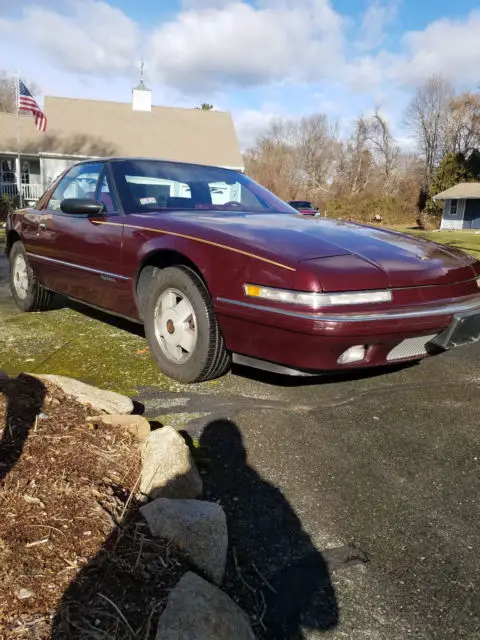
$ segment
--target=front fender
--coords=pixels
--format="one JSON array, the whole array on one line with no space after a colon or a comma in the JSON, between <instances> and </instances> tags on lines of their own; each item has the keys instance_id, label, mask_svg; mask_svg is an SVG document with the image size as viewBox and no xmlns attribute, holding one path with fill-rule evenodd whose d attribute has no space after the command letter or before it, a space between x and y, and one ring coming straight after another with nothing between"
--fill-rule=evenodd
<instances>
[{"instance_id":1,"label":"front fender","mask_svg":"<svg viewBox=\"0 0 480 640\"><path fill-rule=\"evenodd\" d=\"M177 256L181 262L189 263L197 270L204 280L213 298L223 295L231 289L231 283L242 280L242 274L246 272L251 259L243 255L231 252L206 241L199 241L166 234L153 234L146 231L139 232L142 238L138 238L139 233L136 229L132 237L127 227L124 242L124 263L129 271L134 273L136 282L140 272L145 265L154 264L161 266L167 266L172 256Z\"/></svg>"}]
</instances>

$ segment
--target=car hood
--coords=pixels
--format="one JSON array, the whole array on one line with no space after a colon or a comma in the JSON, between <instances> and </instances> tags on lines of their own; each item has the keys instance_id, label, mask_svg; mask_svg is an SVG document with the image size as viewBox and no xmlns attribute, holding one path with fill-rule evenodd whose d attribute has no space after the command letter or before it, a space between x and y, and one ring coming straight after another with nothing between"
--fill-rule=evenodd
<instances>
[{"instance_id":1,"label":"car hood","mask_svg":"<svg viewBox=\"0 0 480 640\"><path fill-rule=\"evenodd\" d=\"M391 287L404 287L457 282L475 277L474 258L456 250L410 236L377 228L349 223L335 219L307 217L301 214L257 214L222 212L194 213L190 211L168 214L169 219L177 221L188 234L209 239L254 253L275 258L279 261L320 267L321 274L321 259L336 256L353 256L382 271L386 276ZM150 221L154 218L159 222L159 216L151 216Z\"/></svg>"}]
</instances>

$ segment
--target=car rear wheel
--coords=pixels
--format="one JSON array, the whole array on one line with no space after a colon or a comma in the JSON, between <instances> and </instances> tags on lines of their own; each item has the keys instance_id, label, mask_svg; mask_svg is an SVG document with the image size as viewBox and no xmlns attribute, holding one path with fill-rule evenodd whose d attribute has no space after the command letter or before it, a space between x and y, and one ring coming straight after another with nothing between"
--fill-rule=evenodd
<instances>
[{"instance_id":1,"label":"car rear wheel","mask_svg":"<svg viewBox=\"0 0 480 640\"><path fill-rule=\"evenodd\" d=\"M200 382L220 377L230 369L231 358L226 349L222 335L218 326L209 293L204 283L197 273L188 267L180 266L165 268L154 275L150 283L151 288L144 316L145 331L153 357L162 371L170 377L184 383Z\"/></svg>"},{"instance_id":2,"label":"car rear wheel","mask_svg":"<svg viewBox=\"0 0 480 640\"><path fill-rule=\"evenodd\" d=\"M10 250L10 284L12 295L16 304L22 311L29 312L46 310L51 309L52 293L46 289L39 283L34 271L28 262L28 258L23 243L17 241Z\"/></svg>"}]
</instances>

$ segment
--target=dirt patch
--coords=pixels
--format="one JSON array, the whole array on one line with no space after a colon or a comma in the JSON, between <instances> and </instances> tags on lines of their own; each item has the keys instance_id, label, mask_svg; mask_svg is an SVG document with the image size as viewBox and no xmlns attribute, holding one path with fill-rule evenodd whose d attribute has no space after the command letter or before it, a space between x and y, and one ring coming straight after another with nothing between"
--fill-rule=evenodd
<instances>
[{"instance_id":1,"label":"dirt patch","mask_svg":"<svg viewBox=\"0 0 480 640\"><path fill-rule=\"evenodd\" d=\"M138 444L132 436L106 425L98 428L86 423L87 409L68 398L58 389L45 386L34 378L22 375L15 379L0 378L0 639L95 638L101 639L153 638L157 621L169 592L185 570L182 559L169 550L165 542L150 539L144 522L139 517L134 496L139 475Z\"/></svg>"}]
</instances>

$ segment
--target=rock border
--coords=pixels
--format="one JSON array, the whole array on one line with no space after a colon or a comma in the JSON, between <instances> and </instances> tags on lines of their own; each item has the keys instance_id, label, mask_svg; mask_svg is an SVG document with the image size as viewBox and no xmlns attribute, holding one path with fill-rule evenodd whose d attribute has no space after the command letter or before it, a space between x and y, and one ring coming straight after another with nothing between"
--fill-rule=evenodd
<instances>
[{"instance_id":1,"label":"rock border","mask_svg":"<svg viewBox=\"0 0 480 640\"><path fill-rule=\"evenodd\" d=\"M60 389L91 410L92 415L86 420L97 425L106 424L127 431L140 441L141 462L140 497L145 503L140 509L152 536L166 539L186 554L193 568L199 571L200 575L191 570L184 575L169 595L167 605L158 622L156 640L182 640L187 637L202 640L255 640L247 615L220 587L224 579L228 546L228 532L225 512L219 504L200 500L203 489L202 481L191 452L184 439L173 427L165 426L152 430L145 417L132 414L135 406L129 397L110 391L106 391L65 376L34 374L27 374Z\"/></svg>"}]
</instances>

